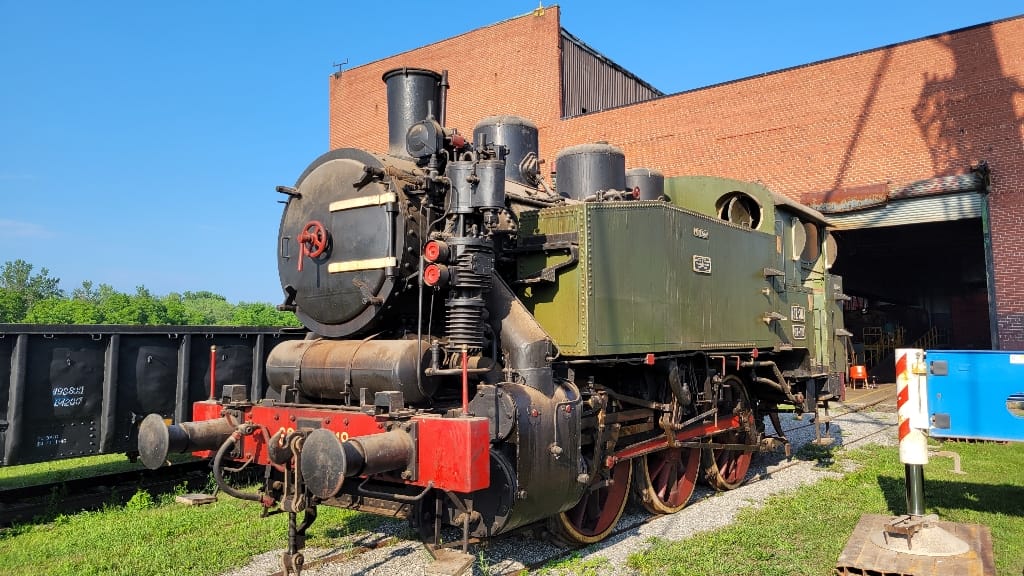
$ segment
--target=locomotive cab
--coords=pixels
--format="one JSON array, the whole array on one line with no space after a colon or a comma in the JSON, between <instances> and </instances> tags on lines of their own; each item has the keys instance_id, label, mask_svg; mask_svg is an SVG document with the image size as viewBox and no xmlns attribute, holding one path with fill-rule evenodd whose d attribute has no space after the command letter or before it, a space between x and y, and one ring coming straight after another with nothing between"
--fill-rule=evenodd
<instances>
[{"instance_id":1,"label":"locomotive cab","mask_svg":"<svg viewBox=\"0 0 1024 576\"><path fill-rule=\"evenodd\" d=\"M836 399L841 395L847 362L848 334L843 325L841 304L847 297L843 294L842 279L829 271L837 256L837 246L827 219L820 213L756 184L718 178L696 177L677 177L667 181L667 194L673 203L743 227L748 227L772 236L771 262L763 273L772 288L765 296L771 303L780 345L807 351L803 357L790 360L791 367L783 371L788 375L800 379L812 378L818 390L817 398Z\"/></svg>"}]
</instances>

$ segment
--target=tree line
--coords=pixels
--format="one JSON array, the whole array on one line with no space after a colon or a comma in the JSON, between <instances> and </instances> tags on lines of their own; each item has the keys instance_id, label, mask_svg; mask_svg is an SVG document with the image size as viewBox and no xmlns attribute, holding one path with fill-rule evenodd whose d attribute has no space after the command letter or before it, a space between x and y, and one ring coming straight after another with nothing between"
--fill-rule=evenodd
<instances>
[{"instance_id":1,"label":"tree line","mask_svg":"<svg viewBox=\"0 0 1024 576\"><path fill-rule=\"evenodd\" d=\"M83 281L80 286L67 293L60 287L60 279L53 277L45 267L34 273L34 265L23 260L6 261L0 268L0 323L77 324L169 325L302 326L293 313L280 311L268 303L250 302L230 303L224 296L208 291L173 293L163 296L155 295L143 286L138 286L133 293L119 292L109 285Z\"/></svg>"}]
</instances>

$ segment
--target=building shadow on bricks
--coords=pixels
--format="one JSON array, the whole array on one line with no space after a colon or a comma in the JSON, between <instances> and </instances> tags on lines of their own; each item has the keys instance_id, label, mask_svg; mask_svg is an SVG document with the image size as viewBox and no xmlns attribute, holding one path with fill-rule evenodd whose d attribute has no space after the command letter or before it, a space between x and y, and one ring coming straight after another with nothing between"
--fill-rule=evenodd
<instances>
[{"instance_id":1,"label":"building shadow on bricks","mask_svg":"<svg viewBox=\"0 0 1024 576\"><path fill-rule=\"evenodd\" d=\"M994 36L992 25L982 25L959 33L935 36L932 40L949 51L954 63L952 73L924 73L924 86L912 113L931 154L935 175L959 174L982 161L991 161L996 145L1020 149L1021 138L1020 133L1024 120L1015 113L1014 98L1024 94L1024 88L1018 79L1008 76L1002 68L1003 58L1019 58L1019 55L1001 53ZM992 166L995 173L999 166Z\"/></svg>"},{"instance_id":2,"label":"building shadow on bricks","mask_svg":"<svg viewBox=\"0 0 1024 576\"><path fill-rule=\"evenodd\" d=\"M1009 294L1012 290L1020 260L1016 254L1024 245L1010 229L1019 224L1024 196L1024 187L1021 182L1024 116L1018 115L1015 99L1024 98L1024 87L1019 78L1007 73L1004 62L1014 68L1021 57L996 36L997 23L981 25L953 33L938 35L929 39L948 51L953 64L951 71L924 72L922 91L912 113L922 137L927 145L935 174L941 176L963 174L985 162L991 172L989 207L992 233L1015 257L997 258L994 264L997 299L996 321L1001 349L1018 349L1024 347L1024 304Z\"/></svg>"},{"instance_id":3,"label":"building shadow on bricks","mask_svg":"<svg viewBox=\"0 0 1024 576\"><path fill-rule=\"evenodd\" d=\"M924 504L927 513L937 513L942 520L943 510L970 510L987 513L1024 517L1024 487L1006 484L984 484L965 481L930 480L925 476L924 487ZM877 480L886 501L889 511L895 514L903 514L907 512L906 497L906 484L904 479L887 476L879 476Z\"/></svg>"},{"instance_id":4,"label":"building shadow on bricks","mask_svg":"<svg viewBox=\"0 0 1024 576\"><path fill-rule=\"evenodd\" d=\"M832 200L834 193L838 191L845 180L853 159L857 147L860 142L866 126L879 95L880 89L889 69L893 59L893 47L886 47L880 51L881 55L863 103L853 132L845 149L840 167L837 171L830 191L825 196L825 201Z\"/></svg>"}]
</instances>

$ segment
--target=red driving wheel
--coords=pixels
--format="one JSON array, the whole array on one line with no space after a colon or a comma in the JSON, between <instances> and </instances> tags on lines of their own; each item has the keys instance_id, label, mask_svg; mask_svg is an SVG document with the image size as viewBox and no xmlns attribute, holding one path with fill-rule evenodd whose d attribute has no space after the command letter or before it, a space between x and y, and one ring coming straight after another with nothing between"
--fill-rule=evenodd
<instances>
[{"instance_id":1,"label":"red driving wheel","mask_svg":"<svg viewBox=\"0 0 1024 576\"><path fill-rule=\"evenodd\" d=\"M300 255L298 263L298 270L301 271L304 257L316 258L320 256L325 252L328 242L328 234L323 224L319 221L315 220L310 220L303 228L297 239L300 246Z\"/></svg>"}]
</instances>

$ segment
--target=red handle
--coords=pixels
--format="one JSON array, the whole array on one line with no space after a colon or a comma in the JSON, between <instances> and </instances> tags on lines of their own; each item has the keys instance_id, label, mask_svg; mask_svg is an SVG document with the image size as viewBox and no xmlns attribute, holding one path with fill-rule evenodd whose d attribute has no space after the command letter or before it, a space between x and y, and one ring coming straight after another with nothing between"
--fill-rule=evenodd
<instances>
[{"instance_id":1,"label":"red handle","mask_svg":"<svg viewBox=\"0 0 1024 576\"><path fill-rule=\"evenodd\" d=\"M326 249L328 241L327 231L322 223L316 220L311 220L304 226L302 231L297 238L300 247L300 251L297 269L302 272L304 258L308 256L311 258L316 258L322 255Z\"/></svg>"}]
</instances>

